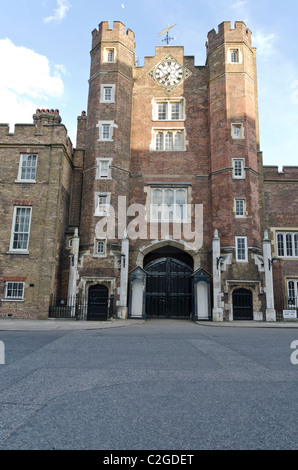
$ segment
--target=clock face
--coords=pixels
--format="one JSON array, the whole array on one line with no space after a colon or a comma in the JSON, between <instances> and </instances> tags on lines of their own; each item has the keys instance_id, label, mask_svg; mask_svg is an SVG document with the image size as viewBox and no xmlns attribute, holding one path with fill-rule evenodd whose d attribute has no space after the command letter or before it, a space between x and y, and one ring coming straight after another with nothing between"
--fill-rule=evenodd
<instances>
[{"instance_id":1,"label":"clock face","mask_svg":"<svg viewBox=\"0 0 298 470\"><path fill-rule=\"evenodd\" d=\"M186 79L191 75L191 71L184 66L179 63L172 55L168 54L166 57L149 71L148 74L155 82L162 86L165 92L170 93L182 82Z\"/></svg>"},{"instance_id":2,"label":"clock face","mask_svg":"<svg viewBox=\"0 0 298 470\"><path fill-rule=\"evenodd\" d=\"M154 75L155 75L155 80L161 85L167 87L172 87L177 85L183 80L184 76L184 71L183 67L174 60L165 60L156 67Z\"/></svg>"}]
</instances>

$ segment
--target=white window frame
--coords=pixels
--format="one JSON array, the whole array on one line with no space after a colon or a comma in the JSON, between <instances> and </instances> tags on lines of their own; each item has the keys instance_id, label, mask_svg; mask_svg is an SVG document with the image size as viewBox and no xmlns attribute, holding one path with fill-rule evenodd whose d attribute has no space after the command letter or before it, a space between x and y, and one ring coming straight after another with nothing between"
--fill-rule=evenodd
<instances>
[{"instance_id":1,"label":"white window frame","mask_svg":"<svg viewBox=\"0 0 298 470\"><path fill-rule=\"evenodd\" d=\"M95 238L94 241L94 249L93 256L96 257L100 258L104 258L107 256L106 243L106 239ZM102 252L98 252L98 244L101 243L103 244L103 250Z\"/></svg>"},{"instance_id":2,"label":"white window frame","mask_svg":"<svg viewBox=\"0 0 298 470\"><path fill-rule=\"evenodd\" d=\"M245 179L245 166L244 159L242 158L236 158L232 159L233 177L233 179ZM239 163L240 161L240 169L239 167L236 167L238 161ZM241 171L240 175L239 173L238 175L239 168Z\"/></svg>"},{"instance_id":3,"label":"white window frame","mask_svg":"<svg viewBox=\"0 0 298 470\"><path fill-rule=\"evenodd\" d=\"M101 179L108 180L112 179L111 176L111 170L110 165L111 167L112 159L110 158L97 158L97 164L96 175L96 179ZM101 165L102 167L102 162L108 163L108 167L107 176L105 176L102 174L102 170Z\"/></svg>"},{"instance_id":4,"label":"white window frame","mask_svg":"<svg viewBox=\"0 0 298 470\"><path fill-rule=\"evenodd\" d=\"M116 48L112 47L105 47L104 49L103 58L103 62L108 63L115 63L116 61ZM110 60L110 53L113 53L112 60Z\"/></svg>"},{"instance_id":5,"label":"white window frame","mask_svg":"<svg viewBox=\"0 0 298 470\"><path fill-rule=\"evenodd\" d=\"M11 252L18 253L28 253L28 252L30 237L31 220L32 216L32 207L30 206L14 206L13 219L11 234L10 247L9 251ZM16 219L18 211L18 209L30 209L29 214L29 218L28 231L24 232L16 231ZM14 248L14 242L15 234L27 234L28 236L26 248Z\"/></svg>"},{"instance_id":6,"label":"white window frame","mask_svg":"<svg viewBox=\"0 0 298 470\"><path fill-rule=\"evenodd\" d=\"M155 121L171 121L169 122L178 121L185 121L185 99L181 97L169 99L163 98L156 98L152 100L152 120ZM179 104L180 109L178 118L172 118L172 105ZM160 119L159 115L159 105L165 105L165 117Z\"/></svg>"},{"instance_id":7,"label":"white window frame","mask_svg":"<svg viewBox=\"0 0 298 470\"><path fill-rule=\"evenodd\" d=\"M154 128L152 131L152 138L150 146L150 150L153 151L172 152L176 152L185 151L185 128ZM181 134L181 145L179 149L175 148L175 139L177 134ZM167 137L170 133L172 136L172 148L169 148L167 144ZM157 136L161 134L161 148L157 148Z\"/></svg>"},{"instance_id":8,"label":"white window frame","mask_svg":"<svg viewBox=\"0 0 298 470\"><path fill-rule=\"evenodd\" d=\"M97 216L108 216L109 214L110 203L111 193L105 192L95 192L95 210L94 215ZM105 197L106 199L105 209L100 210L100 204L99 206L100 199L101 197Z\"/></svg>"},{"instance_id":9,"label":"white window frame","mask_svg":"<svg viewBox=\"0 0 298 470\"><path fill-rule=\"evenodd\" d=\"M277 257L283 258L296 259L298 258L298 232L282 231L284 232L280 231L276 233L276 245Z\"/></svg>"},{"instance_id":10,"label":"white window frame","mask_svg":"<svg viewBox=\"0 0 298 470\"><path fill-rule=\"evenodd\" d=\"M229 49L228 47L227 58L227 62L230 64L241 64L243 60L242 56L242 52L240 48L238 47L230 47ZM233 59L233 55L236 51L238 61L231 60Z\"/></svg>"},{"instance_id":11,"label":"white window frame","mask_svg":"<svg viewBox=\"0 0 298 470\"><path fill-rule=\"evenodd\" d=\"M27 154L28 153L24 153L20 154L19 168L17 182L28 183L36 183L36 179L37 165L38 155L33 153ZM32 156L36 157L35 172L35 177L33 178L28 179L26 178L22 178L22 171L25 157L30 157L28 156Z\"/></svg>"},{"instance_id":12,"label":"white window frame","mask_svg":"<svg viewBox=\"0 0 298 470\"><path fill-rule=\"evenodd\" d=\"M115 84L102 84L101 87L100 99L100 103L109 103L107 104L115 103ZM111 89L111 99L106 99L106 95L105 93L106 89Z\"/></svg>"},{"instance_id":13,"label":"white window frame","mask_svg":"<svg viewBox=\"0 0 298 470\"><path fill-rule=\"evenodd\" d=\"M247 241L247 237L245 236L236 236L235 239L236 262L248 262L248 254ZM241 257L239 257L240 251L244 250L244 259L241 255ZM243 247L240 247L239 244L240 241L243 241Z\"/></svg>"},{"instance_id":14,"label":"white window frame","mask_svg":"<svg viewBox=\"0 0 298 470\"><path fill-rule=\"evenodd\" d=\"M163 187L158 186L151 187L150 196L150 222L166 222L187 223L189 220L188 190L186 187L173 187L169 186ZM164 203L164 195L167 190L170 190L174 192L174 200L173 204L169 205ZM162 191L162 204L157 204L153 203L153 196L155 190ZM182 190L185 194L185 204L177 204L176 200L177 192ZM183 218L179 217L178 208L179 208L183 205ZM170 212L172 215L172 220L169 216ZM157 213L157 216L154 214Z\"/></svg>"},{"instance_id":15,"label":"white window frame","mask_svg":"<svg viewBox=\"0 0 298 470\"><path fill-rule=\"evenodd\" d=\"M6 281L5 284L5 288L4 299L2 300L9 301L23 301L24 299L24 294L25 282L13 281ZM8 296L9 284L13 284L22 285L22 292L21 296L17 297L10 297ZM17 291L19 291L19 287L17 287Z\"/></svg>"},{"instance_id":16,"label":"white window frame","mask_svg":"<svg viewBox=\"0 0 298 470\"><path fill-rule=\"evenodd\" d=\"M298 279L296 278L290 278L292 279L287 279L287 292L288 304L289 308L292 307L298 308ZM290 295L290 291L289 284L292 283L293 283L293 289L290 290L293 290L292 294L294 294L294 298L293 295ZM294 303L290 305L289 302L290 298L293 302L294 299Z\"/></svg>"},{"instance_id":17,"label":"white window frame","mask_svg":"<svg viewBox=\"0 0 298 470\"><path fill-rule=\"evenodd\" d=\"M232 123L231 126L231 136L233 140L243 140L244 138L244 128L242 123ZM239 129L239 134L237 131L236 133L236 129L238 131Z\"/></svg>"},{"instance_id":18,"label":"white window frame","mask_svg":"<svg viewBox=\"0 0 298 470\"><path fill-rule=\"evenodd\" d=\"M245 199L241 198L235 198L234 201L234 209L235 217L238 218L244 218L246 214L246 203ZM242 206L242 211L243 212L239 213L239 208L238 204ZM238 214L237 212L238 210Z\"/></svg>"},{"instance_id":19,"label":"white window frame","mask_svg":"<svg viewBox=\"0 0 298 470\"><path fill-rule=\"evenodd\" d=\"M107 142L112 142L113 140L113 131L114 127L117 127L114 122L115 121L99 121L97 125L95 126L99 128L99 137L98 141ZM109 136L107 137L106 138L105 131L105 126L108 126L109 130Z\"/></svg>"}]
</instances>

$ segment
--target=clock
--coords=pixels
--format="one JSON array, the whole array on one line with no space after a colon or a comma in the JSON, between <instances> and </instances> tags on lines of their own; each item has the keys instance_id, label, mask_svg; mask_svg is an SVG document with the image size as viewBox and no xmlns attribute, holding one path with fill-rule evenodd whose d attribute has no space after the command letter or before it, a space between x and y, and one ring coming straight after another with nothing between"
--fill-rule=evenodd
<instances>
[{"instance_id":1,"label":"clock","mask_svg":"<svg viewBox=\"0 0 298 470\"><path fill-rule=\"evenodd\" d=\"M155 69L155 80L161 85L167 87L171 87L176 86L183 80L184 76L184 70L182 66L174 60L165 60L158 65Z\"/></svg>"},{"instance_id":2,"label":"clock","mask_svg":"<svg viewBox=\"0 0 298 470\"><path fill-rule=\"evenodd\" d=\"M191 75L191 72L184 66L179 63L172 55L169 54L152 69L147 74L156 82L163 87L165 91L169 93L184 80Z\"/></svg>"}]
</instances>

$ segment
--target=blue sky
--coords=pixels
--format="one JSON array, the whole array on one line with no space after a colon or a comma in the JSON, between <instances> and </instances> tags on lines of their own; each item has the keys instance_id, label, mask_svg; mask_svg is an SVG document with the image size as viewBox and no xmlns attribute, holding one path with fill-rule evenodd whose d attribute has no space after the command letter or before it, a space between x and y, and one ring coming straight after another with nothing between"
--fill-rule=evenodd
<instances>
[{"instance_id":1,"label":"blue sky","mask_svg":"<svg viewBox=\"0 0 298 470\"><path fill-rule=\"evenodd\" d=\"M298 12L297 0L202 0L91 0L12 0L8 2L1 0L0 25L0 122L10 124L27 122L31 123L33 114L37 108L53 108L58 110L75 146L77 116L87 109L88 83L90 62L91 32L102 21L121 21L136 34L136 55L141 66L145 57L154 55L155 47L162 44L158 33L168 25L177 24L171 31L175 39L171 44L184 46L185 54L195 56L196 65L205 65L205 44L208 32L224 21L244 21L253 34L253 44L257 49L259 111L261 148L265 165L298 165L298 42L296 36Z\"/></svg>"}]
</instances>

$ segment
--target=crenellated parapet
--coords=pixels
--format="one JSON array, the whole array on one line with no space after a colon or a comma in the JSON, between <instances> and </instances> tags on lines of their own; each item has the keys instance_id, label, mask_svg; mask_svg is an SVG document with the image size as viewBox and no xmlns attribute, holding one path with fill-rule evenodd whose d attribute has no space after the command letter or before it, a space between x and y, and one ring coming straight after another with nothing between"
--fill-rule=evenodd
<instances>
[{"instance_id":1,"label":"crenellated parapet","mask_svg":"<svg viewBox=\"0 0 298 470\"><path fill-rule=\"evenodd\" d=\"M234 43L245 43L250 49L252 46L251 38L252 34L251 31L247 28L244 22L240 21L235 22L234 28L231 27L231 21L227 21L221 23L218 27L218 32L215 31L215 29L211 30L208 34L207 45L208 52L225 42Z\"/></svg>"},{"instance_id":2,"label":"crenellated parapet","mask_svg":"<svg viewBox=\"0 0 298 470\"><path fill-rule=\"evenodd\" d=\"M115 41L120 42L130 49L134 50L135 46L135 36L133 31L129 29L126 30L125 26L122 22L118 21L114 21L111 29L108 21L104 21L99 24L98 28L94 29L92 33L92 49L96 48L102 41L107 42L113 42Z\"/></svg>"},{"instance_id":3,"label":"crenellated parapet","mask_svg":"<svg viewBox=\"0 0 298 470\"><path fill-rule=\"evenodd\" d=\"M298 166L283 166L281 171L280 171L278 166L264 166L264 182L272 180L279 182L278 181L282 182L283 181L296 180L298 183Z\"/></svg>"},{"instance_id":4,"label":"crenellated parapet","mask_svg":"<svg viewBox=\"0 0 298 470\"><path fill-rule=\"evenodd\" d=\"M13 133L10 129L9 124L0 124L0 144L17 145L31 144L34 145L51 145L55 143L55 145L63 144L70 155L72 152L72 143L67 134L67 130L62 121L59 110L47 109L37 109L33 117L33 124L19 123L15 124Z\"/></svg>"}]
</instances>

